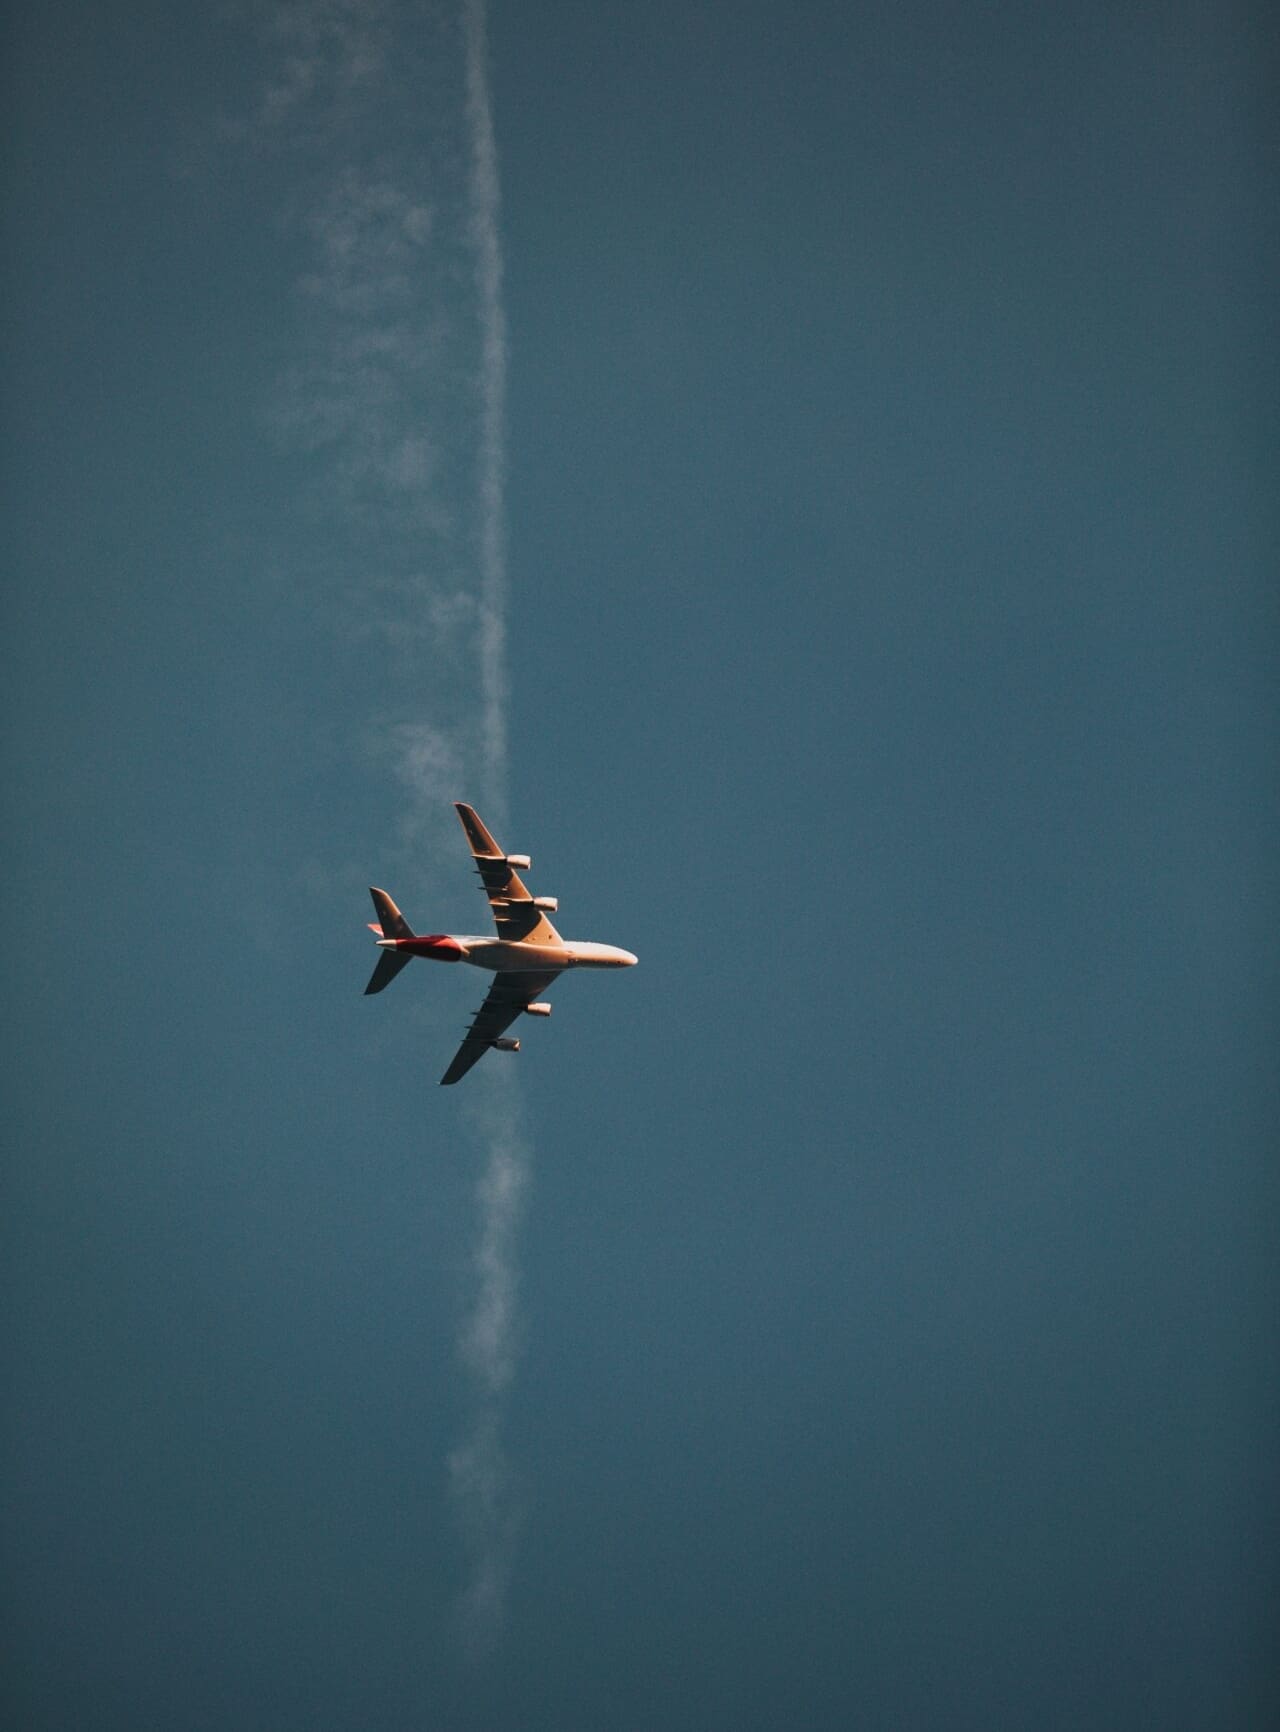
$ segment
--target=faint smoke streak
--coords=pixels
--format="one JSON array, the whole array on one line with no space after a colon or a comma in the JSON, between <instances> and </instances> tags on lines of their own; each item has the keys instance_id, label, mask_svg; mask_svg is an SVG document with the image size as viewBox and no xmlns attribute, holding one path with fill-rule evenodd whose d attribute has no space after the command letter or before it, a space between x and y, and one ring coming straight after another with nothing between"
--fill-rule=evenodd
<instances>
[{"instance_id":1,"label":"faint smoke streak","mask_svg":"<svg viewBox=\"0 0 1280 1732\"><path fill-rule=\"evenodd\" d=\"M504 498L505 464L506 327L502 301L502 259L499 226L499 179L488 82L484 0L466 0L464 20L466 99L470 152L470 224L475 256L481 334L479 495L481 594L480 641L483 718L485 800L505 828L507 754L506 721L505 613L506 599Z\"/></svg>"},{"instance_id":2,"label":"faint smoke streak","mask_svg":"<svg viewBox=\"0 0 1280 1732\"><path fill-rule=\"evenodd\" d=\"M480 1126L491 1157L481 1179L482 1228L474 1259L478 1285L475 1304L467 1319L461 1343L463 1357L486 1398L499 1397L510 1381L514 1367L516 1289L515 1244L527 1175L526 1153L517 1128L517 1103L511 1098L497 1102L498 1111Z\"/></svg>"},{"instance_id":3,"label":"faint smoke streak","mask_svg":"<svg viewBox=\"0 0 1280 1732\"><path fill-rule=\"evenodd\" d=\"M500 834L506 829L508 764L506 647L505 418L507 356L498 167L488 73L485 0L451 0L450 8L400 0L289 0L254 13L269 48L267 80L251 112L222 128L239 149L282 166L291 189L285 228L308 262L294 284L299 341L277 390L269 424L287 450L305 454L309 507L327 529L327 563L306 573L308 609L323 607L345 644L373 645L363 750L397 784L401 852L462 883L466 856L448 802L474 799ZM517 1241L530 1171L516 1077L495 1059L469 1079L459 1104L480 1160L477 1231L457 1349L467 1383L467 1418L448 1463L450 1490L468 1554L461 1623L472 1652L490 1648L502 1629L518 1528L517 1477L502 1442L505 1411L519 1344ZM463 298L454 286L467 270L473 286Z\"/></svg>"},{"instance_id":4,"label":"faint smoke streak","mask_svg":"<svg viewBox=\"0 0 1280 1732\"><path fill-rule=\"evenodd\" d=\"M472 1109L472 1122L485 1158L478 1193L481 1215L480 1234L472 1257L473 1295L460 1337L460 1353L473 1381L474 1407L467 1435L449 1457L451 1484L469 1551L469 1579L460 1604L464 1638L472 1655L490 1650L502 1626L519 1523L517 1482L502 1440L504 1397L512 1377L518 1345L517 1309L518 1280L516 1243L529 1175L529 1153L520 1131L517 1086L509 1072L490 1072L486 1098Z\"/></svg>"},{"instance_id":5,"label":"faint smoke streak","mask_svg":"<svg viewBox=\"0 0 1280 1732\"><path fill-rule=\"evenodd\" d=\"M474 1383L475 1409L469 1434L450 1458L451 1478L471 1552L470 1576L461 1607L467 1643L474 1653L490 1647L502 1625L518 1527L514 1477L502 1440L503 1397L513 1373L517 1344L517 1237L529 1172L529 1151L521 1135L518 1087L509 1072L491 1071L485 1078L486 1095L474 1113L485 1160L479 1186L480 1232L473 1260L474 1290L459 1347ZM464 16L466 103L470 153L469 210L480 320L480 424L478 488L480 519L479 647L483 717L483 797L497 824L506 827L507 741L505 524L504 520L506 349L499 215L499 180L488 82L484 0L466 0Z\"/></svg>"}]
</instances>

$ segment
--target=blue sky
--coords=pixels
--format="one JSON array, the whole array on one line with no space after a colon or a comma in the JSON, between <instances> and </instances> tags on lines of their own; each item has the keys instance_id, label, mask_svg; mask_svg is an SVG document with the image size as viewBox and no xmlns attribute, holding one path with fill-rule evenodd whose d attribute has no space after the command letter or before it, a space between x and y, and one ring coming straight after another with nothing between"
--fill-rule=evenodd
<instances>
[{"instance_id":1,"label":"blue sky","mask_svg":"<svg viewBox=\"0 0 1280 1732\"><path fill-rule=\"evenodd\" d=\"M324 1L176 20L161 6L49 7L9 22L5 332L7 980L5 1590L10 1718L32 1727L1260 1727L1273 1719L1276 1012L1273 232L1274 148L1261 13L1180 4L1143 16L1103 8L492 6L487 70L501 181L503 368L488 372L460 11ZM573 934L636 950L636 971L560 982L554 1018L450 1092L435 1085L478 993L470 971L417 969L370 1001L367 884L386 884L420 930L484 927L449 800L473 798ZM498 1219L511 1381L466 1354L479 1247ZM484 684L485 528L501 530L506 690ZM480 1440L499 1500L489 1515L449 1463ZM499 1127L514 1192L508 1217L478 1196ZM503 439L486 457L484 405L498 385ZM479 1615L468 1597L489 1562L503 1584ZM483 743L496 689L508 746Z\"/></svg>"}]
</instances>

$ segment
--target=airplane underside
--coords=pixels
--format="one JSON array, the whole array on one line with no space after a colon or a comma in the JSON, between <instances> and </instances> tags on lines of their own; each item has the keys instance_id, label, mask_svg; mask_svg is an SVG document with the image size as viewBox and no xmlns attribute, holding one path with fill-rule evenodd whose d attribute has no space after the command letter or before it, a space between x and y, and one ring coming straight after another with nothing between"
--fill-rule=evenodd
<instances>
[{"instance_id":1,"label":"airplane underside","mask_svg":"<svg viewBox=\"0 0 1280 1732\"><path fill-rule=\"evenodd\" d=\"M440 1082L454 1084L489 1050L519 1051L520 1040L506 1037L505 1031L520 1015L550 1016L551 1006L538 996L561 973L572 968L627 968L638 961L632 953L612 945L562 939L546 916L557 909L556 898L530 896L515 868L529 869L528 856L503 854L473 809L462 803L455 803L495 919L498 936L415 933L385 890L370 888L378 922L370 924L381 954L366 987L366 995L380 993L412 959L467 963L491 972L495 978L458 1051Z\"/></svg>"}]
</instances>

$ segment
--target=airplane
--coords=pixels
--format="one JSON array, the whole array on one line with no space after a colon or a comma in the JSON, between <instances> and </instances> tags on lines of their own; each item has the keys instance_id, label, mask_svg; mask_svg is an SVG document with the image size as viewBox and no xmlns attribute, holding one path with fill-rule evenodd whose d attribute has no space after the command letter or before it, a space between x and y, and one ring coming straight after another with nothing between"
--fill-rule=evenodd
<instances>
[{"instance_id":1,"label":"airplane","mask_svg":"<svg viewBox=\"0 0 1280 1732\"><path fill-rule=\"evenodd\" d=\"M531 867L528 855L505 854L471 806L454 802L494 917L497 939L471 935L416 935L386 891L369 887L379 922L368 924L382 953L365 988L365 995L381 992L415 956L446 962L464 961L492 972L495 978L459 1049L439 1082L454 1085L491 1049L517 1053L521 1044L504 1033L520 1015L549 1016L553 1007L539 997L561 972L576 968L616 968L634 966L637 956L612 945L562 939L546 915L559 909L556 897L532 897L517 872Z\"/></svg>"}]
</instances>

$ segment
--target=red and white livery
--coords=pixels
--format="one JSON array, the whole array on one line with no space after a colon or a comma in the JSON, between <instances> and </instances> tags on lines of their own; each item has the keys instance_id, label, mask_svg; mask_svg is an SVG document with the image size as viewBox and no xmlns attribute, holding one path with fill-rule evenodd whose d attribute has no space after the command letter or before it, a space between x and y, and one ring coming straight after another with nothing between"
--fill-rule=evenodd
<instances>
[{"instance_id":1,"label":"red and white livery","mask_svg":"<svg viewBox=\"0 0 1280 1732\"><path fill-rule=\"evenodd\" d=\"M520 1015L549 1016L552 1007L539 997L562 971L577 968L620 968L635 965L637 957L612 945L563 939L546 916L557 911L556 898L532 896L517 873L531 866L529 856L504 853L473 809L458 801L456 808L495 921L496 938L475 935L415 934L388 893L375 887L370 892L380 921L370 925L382 953L366 988L366 994L381 992L414 957L447 962L464 961L492 972L494 980L441 1084L455 1084L488 1050L519 1051L520 1040L505 1038L505 1032Z\"/></svg>"}]
</instances>

